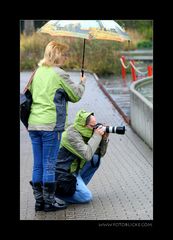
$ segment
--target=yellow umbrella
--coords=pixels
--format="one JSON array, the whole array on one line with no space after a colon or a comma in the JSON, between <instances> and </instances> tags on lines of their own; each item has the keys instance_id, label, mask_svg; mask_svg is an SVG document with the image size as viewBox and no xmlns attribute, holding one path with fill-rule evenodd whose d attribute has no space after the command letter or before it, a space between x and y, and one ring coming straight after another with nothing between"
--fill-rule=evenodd
<instances>
[{"instance_id":1,"label":"yellow umbrella","mask_svg":"<svg viewBox=\"0 0 173 240\"><path fill-rule=\"evenodd\" d=\"M85 39L91 40L93 39L108 40L122 42L126 41L130 41L130 37L129 36L122 27L113 20L50 20L38 30L38 32L51 34L49 35L54 36L75 37L84 39L83 51L83 55L81 71L83 77L84 71L84 66L85 46Z\"/></svg>"}]
</instances>

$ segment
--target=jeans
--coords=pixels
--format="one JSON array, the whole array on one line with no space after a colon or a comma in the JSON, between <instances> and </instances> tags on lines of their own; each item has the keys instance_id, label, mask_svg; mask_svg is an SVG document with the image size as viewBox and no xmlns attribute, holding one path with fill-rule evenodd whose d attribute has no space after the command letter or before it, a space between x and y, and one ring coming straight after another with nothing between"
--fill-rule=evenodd
<instances>
[{"instance_id":1,"label":"jeans","mask_svg":"<svg viewBox=\"0 0 173 240\"><path fill-rule=\"evenodd\" d=\"M72 196L68 197L62 197L59 195L55 195L59 198L67 202L72 203L86 203L92 200L92 194L90 190L88 189L86 185L87 185L93 176L95 172L98 168L100 164L98 166L97 164L99 160L98 154L97 156L96 153L93 157L94 167L91 165L91 161L86 162L86 163L82 169L77 173L79 174L75 174L77 181L76 186L76 190L74 194Z\"/></svg>"},{"instance_id":2,"label":"jeans","mask_svg":"<svg viewBox=\"0 0 173 240\"><path fill-rule=\"evenodd\" d=\"M43 182L43 184L47 182L55 182L55 165L59 149L61 138L62 133L61 132L53 131L29 131L30 138L31 138L33 153L34 161L33 165L32 180L33 183L38 182Z\"/></svg>"}]
</instances>

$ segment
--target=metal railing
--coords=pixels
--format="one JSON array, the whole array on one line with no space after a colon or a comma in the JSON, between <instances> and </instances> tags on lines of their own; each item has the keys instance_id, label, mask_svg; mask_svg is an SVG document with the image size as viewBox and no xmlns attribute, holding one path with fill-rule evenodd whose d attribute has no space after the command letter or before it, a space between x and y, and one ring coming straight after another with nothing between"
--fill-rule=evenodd
<instances>
[{"instance_id":1,"label":"metal railing","mask_svg":"<svg viewBox=\"0 0 173 240\"><path fill-rule=\"evenodd\" d=\"M119 52L126 57L126 60L131 60L146 61L153 61L153 50L151 49L147 50L140 50L124 51Z\"/></svg>"},{"instance_id":2,"label":"metal railing","mask_svg":"<svg viewBox=\"0 0 173 240\"><path fill-rule=\"evenodd\" d=\"M131 126L138 135L148 144L150 148L153 148L153 103L151 102L138 91L137 92L137 88L146 86L147 85L151 83L152 83L153 79L152 77L148 77L134 82L130 85L130 112Z\"/></svg>"}]
</instances>

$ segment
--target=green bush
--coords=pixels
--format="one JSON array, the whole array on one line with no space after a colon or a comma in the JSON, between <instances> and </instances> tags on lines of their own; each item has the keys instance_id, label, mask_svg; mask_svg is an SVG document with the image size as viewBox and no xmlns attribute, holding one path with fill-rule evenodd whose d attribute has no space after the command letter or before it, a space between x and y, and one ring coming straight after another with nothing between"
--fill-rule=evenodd
<instances>
[{"instance_id":1,"label":"green bush","mask_svg":"<svg viewBox=\"0 0 173 240\"><path fill-rule=\"evenodd\" d=\"M25 70L34 70L37 66L37 62L32 59L28 59L26 60L21 62L21 66L20 66L22 71Z\"/></svg>"},{"instance_id":2,"label":"green bush","mask_svg":"<svg viewBox=\"0 0 173 240\"><path fill-rule=\"evenodd\" d=\"M142 41L138 42L137 47L137 48L141 49L146 48L152 48L152 41L148 40L144 40L146 41Z\"/></svg>"}]
</instances>

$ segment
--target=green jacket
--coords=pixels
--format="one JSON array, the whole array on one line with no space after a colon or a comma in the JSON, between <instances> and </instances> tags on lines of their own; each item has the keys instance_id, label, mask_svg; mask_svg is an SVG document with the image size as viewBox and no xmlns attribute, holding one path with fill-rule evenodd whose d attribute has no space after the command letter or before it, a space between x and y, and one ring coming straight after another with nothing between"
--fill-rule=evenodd
<instances>
[{"instance_id":1,"label":"green jacket","mask_svg":"<svg viewBox=\"0 0 173 240\"><path fill-rule=\"evenodd\" d=\"M80 100L84 92L85 87L83 82L76 84L72 82L68 74L63 70L57 67L50 67L42 66L37 69L35 74L31 85L30 86L30 90L32 94L33 102L31 108L31 113L29 117L29 126L43 126L52 124L55 125L56 121L56 109L54 101L55 95L58 89L63 89L68 96L70 102L76 102ZM66 107L67 109L67 104Z\"/></svg>"},{"instance_id":2,"label":"green jacket","mask_svg":"<svg viewBox=\"0 0 173 240\"><path fill-rule=\"evenodd\" d=\"M78 163L76 159L75 160L74 155L78 157L81 161L80 162L80 167L81 169L84 165L86 161L90 161L95 153L97 153L99 147L100 155L103 156L106 152L107 146L107 142L103 141L101 136L96 133L93 133L93 130L86 127L86 118L90 115L94 113L90 112L87 112L83 110L80 110L77 114L73 125L69 126L62 134L61 147L63 147L73 154L73 159L72 157L70 165L70 170L71 172L75 172L77 168ZM63 166L62 158L60 161L62 166ZM67 162L65 163L63 164L67 164ZM65 168L67 169L67 165Z\"/></svg>"}]
</instances>

